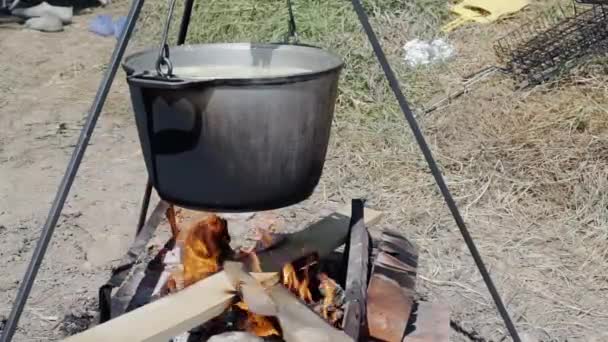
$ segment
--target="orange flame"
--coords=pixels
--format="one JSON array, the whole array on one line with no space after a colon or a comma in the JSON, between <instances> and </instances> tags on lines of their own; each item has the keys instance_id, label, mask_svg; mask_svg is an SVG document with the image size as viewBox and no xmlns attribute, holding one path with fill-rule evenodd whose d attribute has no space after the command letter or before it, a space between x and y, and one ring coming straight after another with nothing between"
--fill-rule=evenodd
<instances>
[{"instance_id":1,"label":"orange flame","mask_svg":"<svg viewBox=\"0 0 608 342\"><path fill-rule=\"evenodd\" d=\"M284 266L282 270L282 277L284 286L291 291L301 299L307 303L312 303L313 301L312 294L309 289L310 281L308 269L305 269L304 276L302 280L299 279L295 270L293 264L289 263Z\"/></svg>"},{"instance_id":2,"label":"orange flame","mask_svg":"<svg viewBox=\"0 0 608 342\"><path fill-rule=\"evenodd\" d=\"M326 274L322 272L319 276L320 281L320 285L319 287L324 296L320 314L325 319L331 324L336 325L342 316L342 312L336 309L337 291L338 286L335 281Z\"/></svg>"},{"instance_id":3,"label":"orange flame","mask_svg":"<svg viewBox=\"0 0 608 342\"><path fill-rule=\"evenodd\" d=\"M226 221L215 215L209 215L205 217L186 229L179 230L176 221L180 218L178 213L171 207L166 213L176 238L176 243L181 249L181 265L174 270L168 282L167 286L171 292L180 290L219 271L224 261L232 252ZM307 304L315 304L310 287L312 286L310 272L310 267L319 260L314 254L306 260L305 266L296 270L296 266L291 263L285 265L282 270L282 282L285 287ZM237 324L240 329L261 337L265 337L274 335L281 336L280 329L276 318L258 315L248 310L247 304L241 301L233 305L233 310L239 310L243 312ZM337 326L342 314L337 301L339 287L327 274L319 274L318 278L320 282L319 289L324 298L315 306L315 310L332 325ZM277 235L262 229L257 229L257 239L262 248L270 247L279 241ZM247 259L251 270L255 272L262 272L259 258L255 247L249 250L241 251Z\"/></svg>"},{"instance_id":4,"label":"orange flame","mask_svg":"<svg viewBox=\"0 0 608 342\"><path fill-rule=\"evenodd\" d=\"M179 275L173 275L173 282L182 284L186 287L219 271L224 258L231 252L229 244L230 238L228 233L226 221L215 215L209 215L197 222L188 229L183 230L178 234L177 243L181 248L183 269Z\"/></svg>"},{"instance_id":5,"label":"orange flame","mask_svg":"<svg viewBox=\"0 0 608 342\"><path fill-rule=\"evenodd\" d=\"M263 337L275 335L279 336L280 334L273 323L270 318L260 315L254 313L248 310L247 304L241 301L235 304L236 307L246 312L247 318L242 324L240 328L250 333L260 337Z\"/></svg>"}]
</instances>

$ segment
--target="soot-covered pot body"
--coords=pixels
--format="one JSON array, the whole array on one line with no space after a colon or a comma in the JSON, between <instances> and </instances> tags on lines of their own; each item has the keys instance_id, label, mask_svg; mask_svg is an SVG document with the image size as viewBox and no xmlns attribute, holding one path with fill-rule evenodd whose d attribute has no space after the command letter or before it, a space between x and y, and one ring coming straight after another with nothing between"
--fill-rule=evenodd
<instances>
[{"instance_id":1,"label":"soot-covered pot body","mask_svg":"<svg viewBox=\"0 0 608 342\"><path fill-rule=\"evenodd\" d=\"M156 51L145 51L127 58L125 65L140 140L148 172L155 188L162 198L174 204L196 209L231 211L250 211L274 209L300 202L310 196L320 179L326 155L337 92L341 61L329 53L316 48L285 45L216 44L179 47L172 49L171 55L174 66L220 63L224 65L255 65L285 67L291 66L309 70L308 72L278 77L193 79L159 80L142 75L140 71L151 70Z\"/></svg>"}]
</instances>

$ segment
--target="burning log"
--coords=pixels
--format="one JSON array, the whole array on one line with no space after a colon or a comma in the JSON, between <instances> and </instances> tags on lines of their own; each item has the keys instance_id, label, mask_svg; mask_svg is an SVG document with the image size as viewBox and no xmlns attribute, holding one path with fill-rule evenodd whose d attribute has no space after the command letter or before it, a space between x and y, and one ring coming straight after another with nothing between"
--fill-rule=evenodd
<instances>
[{"instance_id":1,"label":"burning log","mask_svg":"<svg viewBox=\"0 0 608 342\"><path fill-rule=\"evenodd\" d=\"M320 284L318 289L323 296L322 302L315 306L314 310L319 314L327 321L334 326L336 326L341 323L344 313L345 294L343 289L334 280L327 276L328 275L323 273L319 275Z\"/></svg>"},{"instance_id":2,"label":"burning log","mask_svg":"<svg viewBox=\"0 0 608 342\"><path fill-rule=\"evenodd\" d=\"M260 315L269 316L273 315L277 310L274 303L267 294L262 284L258 283L249 273L245 271L241 263L231 262L224 262L224 270L235 288L241 295L241 297L250 310Z\"/></svg>"},{"instance_id":3,"label":"burning log","mask_svg":"<svg viewBox=\"0 0 608 342\"><path fill-rule=\"evenodd\" d=\"M268 290L268 294L277 306L277 310L276 315L279 321L283 331L283 337L286 342L308 342L312 341L323 342L352 342L353 340L343 332L333 327L311 310L284 287L280 284L272 287Z\"/></svg>"},{"instance_id":4,"label":"burning log","mask_svg":"<svg viewBox=\"0 0 608 342\"><path fill-rule=\"evenodd\" d=\"M223 276L230 286L231 280L225 271L221 271L223 262L231 258L233 252L229 246L230 238L227 231L225 221L214 215L204 217L186 229L179 230L175 212L166 211L173 231L179 231L172 253L166 253L167 257L173 256L176 269L171 272L169 286L176 293L134 310L107 323L116 324L109 328L103 324L97 327L101 338L91 331L90 340L159 341L167 336L173 337L196 326L202 334L213 331L212 335L238 328L260 336L277 334L286 340L301 341L303 337L311 341L323 341L328 337L351 341L346 334L332 326L339 326L343 316L344 292L340 286L326 274L320 273L319 256L327 256L345 240L348 234L348 216L336 213L312 225L309 229L293 234L270 234L270 239L261 231L258 252L242 258L248 262L253 258L261 260L259 264L266 270L278 271L283 277L281 287L289 295L287 299L279 293L279 302L271 295L273 291L269 290L266 297L276 304L277 319L269 316L268 310L262 316L250 308L253 299L263 298L256 287L239 285L243 301L235 304L233 285L229 290L216 279ZM176 315L162 324L155 325L161 314L157 314L154 307L162 303L167 307L186 305L188 300L180 299L173 303L185 293L191 293L194 289L203 302L196 314L189 309L182 314L170 308L164 316ZM294 300L306 310L298 309L281 310L281 301L288 302ZM130 329L152 329L147 334L132 334L127 323L119 321L125 319L135 323ZM299 312L303 311L304 321L313 324L308 326L291 322L289 317L300 321ZM263 277L269 280L271 285L280 280L278 272ZM282 328L286 325L300 325L301 329L286 333ZM294 260L308 255L316 255L315 260L308 260L303 264ZM224 286L222 297L207 289ZM189 294L190 305L201 305L200 300ZM204 330L211 323L199 326L210 319L215 321L213 330ZM145 309L152 312L146 320L139 311ZM370 222L376 221L380 213L372 211ZM223 321L226 317L237 324L230 327ZM323 331L323 338L314 336ZM262 281L262 288L270 286ZM290 316L291 311L298 313ZM208 293L202 291L203 286ZM281 314L285 322L281 322Z\"/></svg>"},{"instance_id":5,"label":"burning log","mask_svg":"<svg viewBox=\"0 0 608 342\"><path fill-rule=\"evenodd\" d=\"M305 229L295 233L284 236L278 244L272 248L264 250L257 254L257 262L260 268L267 272L278 272L282 270L283 266L295 260L315 253L321 258L326 256L345 243L349 232L349 227L350 217L342 212L345 210L341 210L314 223ZM380 218L382 213L371 209L364 208L365 225L370 225L376 222ZM244 255L241 260L246 264L249 270L255 270L252 265L251 255Z\"/></svg>"},{"instance_id":6,"label":"burning log","mask_svg":"<svg viewBox=\"0 0 608 342\"><path fill-rule=\"evenodd\" d=\"M235 290L228 276L223 272L219 272L176 293L162 298L76 335L66 338L64 342L119 341L165 342L173 337L191 329L222 314L233 302L235 295ZM265 283L272 279L277 279L275 274L253 274L260 282Z\"/></svg>"},{"instance_id":7,"label":"burning log","mask_svg":"<svg viewBox=\"0 0 608 342\"><path fill-rule=\"evenodd\" d=\"M226 262L224 268L226 273L240 293L246 308L257 315L266 316L276 316L281 326L284 340L288 342L333 341L331 342L352 341L346 334L334 328L290 293L289 289L280 284L275 285L266 290L263 286L244 270L241 264ZM291 263L283 273L283 282L292 288L296 283L299 288L307 285L298 279ZM301 296L307 298L311 294Z\"/></svg>"}]
</instances>

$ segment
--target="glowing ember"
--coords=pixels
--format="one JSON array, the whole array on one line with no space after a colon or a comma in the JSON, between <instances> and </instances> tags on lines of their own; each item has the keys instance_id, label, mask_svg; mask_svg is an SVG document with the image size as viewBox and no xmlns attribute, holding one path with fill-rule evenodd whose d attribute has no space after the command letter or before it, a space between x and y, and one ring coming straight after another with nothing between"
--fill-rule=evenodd
<instances>
[{"instance_id":1,"label":"glowing ember","mask_svg":"<svg viewBox=\"0 0 608 342\"><path fill-rule=\"evenodd\" d=\"M234 305L236 307L246 312L247 316L246 320L240 324L239 328L250 333L260 337L272 336L273 335L280 336L279 331L275 328L275 324L270 318L253 313L249 311L247 306L244 302L240 301Z\"/></svg>"},{"instance_id":2,"label":"glowing ember","mask_svg":"<svg viewBox=\"0 0 608 342\"><path fill-rule=\"evenodd\" d=\"M320 282L319 289L323 297L322 305L317 310L324 319L334 326L338 325L343 316L343 312L341 308L344 299L343 296L344 295L343 291L334 280L330 278L326 273L320 273L319 278Z\"/></svg>"}]
</instances>

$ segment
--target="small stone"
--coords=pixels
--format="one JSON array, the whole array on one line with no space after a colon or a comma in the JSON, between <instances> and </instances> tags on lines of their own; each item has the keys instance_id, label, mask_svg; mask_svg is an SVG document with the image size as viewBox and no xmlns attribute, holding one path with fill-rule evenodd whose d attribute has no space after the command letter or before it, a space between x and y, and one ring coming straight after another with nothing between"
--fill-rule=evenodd
<instances>
[{"instance_id":1,"label":"small stone","mask_svg":"<svg viewBox=\"0 0 608 342\"><path fill-rule=\"evenodd\" d=\"M35 30L46 32L58 32L63 31L63 24L59 18L52 16L48 16L44 17L37 17L29 19L25 22L25 27Z\"/></svg>"},{"instance_id":2,"label":"small stone","mask_svg":"<svg viewBox=\"0 0 608 342\"><path fill-rule=\"evenodd\" d=\"M53 6L44 1L36 6L25 8L17 8L12 11L12 15L26 18L51 17L51 16L56 18L63 24L67 24L71 23L73 15L73 7Z\"/></svg>"}]
</instances>

